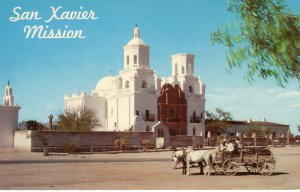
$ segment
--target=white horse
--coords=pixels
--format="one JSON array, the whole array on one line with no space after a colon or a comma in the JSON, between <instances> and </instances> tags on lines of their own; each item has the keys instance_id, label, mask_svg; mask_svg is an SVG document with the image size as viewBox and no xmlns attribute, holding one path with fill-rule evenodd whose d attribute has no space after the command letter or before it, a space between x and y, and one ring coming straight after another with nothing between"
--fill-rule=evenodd
<instances>
[{"instance_id":1,"label":"white horse","mask_svg":"<svg viewBox=\"0 0 300 192\"><path fill-rule=\"evenodd\" d=\"M210 151L204 150L200 150L198 151L191 151L186 153L186 157L184 159L186 160L187 166L187 175L190 175L190 167L192 163L198 163L201 169L203 165L202 164L203 160L206 164L204 175L208 175L209 176L211 172L211 169L213 165L212 157L212 153Z\"/></svg>"},{"instance_id":2,"label":"white horse","mask_svg":"<svg viewBox=\"0 0 300 192\"><path fill-rule=\"evenodd\" d=\"M174 169L178 168L177 167L177 165L178 165L182 162L183 150L178 150L180 151L173 151L172 154L172 161L174 161L175 165L174 164ZM194 150L188 149L187 148L186 152L189 152Z\"/></svg>"}]
</instances>

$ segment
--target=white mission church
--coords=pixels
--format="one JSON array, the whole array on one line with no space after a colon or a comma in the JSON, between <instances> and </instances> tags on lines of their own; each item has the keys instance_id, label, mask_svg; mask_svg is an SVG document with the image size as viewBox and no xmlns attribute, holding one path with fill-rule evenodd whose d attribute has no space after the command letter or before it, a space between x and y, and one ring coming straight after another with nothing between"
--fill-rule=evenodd
<instances>
[{"instance_id":1,"label":"white mission church","mask_svg":"<svg viewBox=\"0 0 300 192\"><path fill-rule=\"evenodd\" d=\"M133 38L123 47L124 51L124 66L117 76L107 76L100 80L90 96L84 92L79 95L74 94L64 97L64 103L65 111L72 110L80 107L86 107L94 110L101 123L101 127L97 127L92 130L97 131L134 131L138 132L149 131L153 131L155 125L162 123L167 126L171 135L198 135L205 132L205 122L204 118L205 108L205 84L194 73L194 55L183 53L176 54L171 56L172 63L170 65L173 74L169 77L160 77L150 68L149 59L149 46L141 39L140 30L136 27L133 31Z\"/></svg>"}]
</instances>

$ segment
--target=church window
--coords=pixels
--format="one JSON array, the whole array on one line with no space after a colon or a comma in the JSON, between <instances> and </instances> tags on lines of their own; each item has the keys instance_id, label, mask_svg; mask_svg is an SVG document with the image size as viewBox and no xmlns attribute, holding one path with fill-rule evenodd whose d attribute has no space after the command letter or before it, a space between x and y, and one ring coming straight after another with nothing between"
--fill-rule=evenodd
<instances>
[{"instance_id":1,"label":"church window","mask_svg":"<svg viewBox=\"0 0 300 192\"><path fill-rule=\"evenodd\" d=\"M197 128L193 127L193 136L197 135L196 134L196 129Z\"/></svg>"},{"instance_id":2,"label":"church window","mask_svg":"<svg viewBox=\"0 0 300 192\"><path fill-rule=\"evenodd\" d=\"M139 110L136 110L136 116L139 116Z\"/></svg>"},{"instance_id":3,"label":"church window","mask_svg":"<svg viewBox=\"0 0 300 192\"><path fill-rule=\"evenodd\" d=\"M149 132L150 130L150 128L148 124L146 127L146 132Z\"/></svg>"},{"instance_id":4,"label":"church window","mask_svg":"<svg viewBox=\"0 0 300 192\"><path fill-rule=\"evenodd\" d=\"M176 62L175 65L175 75L178 75L178 67Z\"/></svg>"},{"instance_id":5,"label":"church window","mask_svg":"<svg viewBox=\"0 0 300 192\"><path fill-rule=\"evenodd\" d=\"M147 82L146 81L142 81L141 89L142 88L146 88L147 86Z\"/></svg>"},{"instance_id":6,"label":"church window","mask_svg":"<svg viewBox=\"0 0 300 192\"><path fill-rule=\"evenodd\" d=\"M126 81L125 84L125 88L128 89L130 87L129 82L130 81Z\"/></svg>"},{"instance_id":7,"label":"church window","mask_svg":"<svg viewBox=\"0 0 300 192\"><path fill-rule=\"evenodd\" d=\"M194 91L192 86L189 86L188 88L190 93L193 93Z\"/></svg>"},{"instance_id":8,"label":"church window","mask_svg":"<svg viewBox=\"0 0 300 192\"><path fill-rule=\"evenodd\" d=\"M137 64L137 55L134 55L134 64Z\"/></svg>"},{"instance_id":9,"label":"church window","mask_svg":"<svg viewBox=\"0 0 300 192\"><path fill-rule=\"evenodd\" d=\"M129 56L127 56L127 65L129 65Z\"/></svg>"},{"instance_id":10,"label":"church window","mask_svg":"<svg viewBox=\"0 0 300 192\"><path fill-rule=\"evenodd\" d=\"M186 73L184 72L185 70L184 71L184 66L182 66L182 74Z\"/></svg>"}]
</instances>

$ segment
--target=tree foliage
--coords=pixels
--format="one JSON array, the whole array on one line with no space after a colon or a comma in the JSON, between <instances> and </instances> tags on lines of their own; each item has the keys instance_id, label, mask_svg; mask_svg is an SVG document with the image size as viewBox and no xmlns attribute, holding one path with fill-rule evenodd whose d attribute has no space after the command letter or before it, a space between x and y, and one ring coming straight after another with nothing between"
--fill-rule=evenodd
<instances>
[{"instance_id":1,"label":"tree foliage","mask_svg":"<svg viewBox=\"0 0 300 192\"><path fill-rule=\"evenodd\" d=\"M58 115L58 129L60 130L79 131L91 131L91 129L95 127L100 126L100 123L98 119L97 119L94 111L88 108L80 108L78 109L74 109L71 111L67 111Z\"/></svg>"},{"instance_id":2,"label":"tree foliage","mask_svg":"<svg viewBox=\"0 0 300 192\"><path fill-rule=\"evenodd\" d=\"M29 121L25 121L25 127L29 130L43 130L47 128L41 123L35 120L27 120Z\"/></svg>"},{"instance_id":3,"label":"tree foliage","mask_svg":"<svg viewBox=\"0 0 300 192\"><path fill-rule=\"evenodd\" d=\"M269 135L271 133L271 129L266 127L256 126L258 125L249 124L251 125L249 125L245 128L244 133L247 137L251 137L253 133L256 133L256 136L261 137L266 136L264 135Z\"/></svg>"},{"instance_id":4,"label":"tree foliage","mask_svg":"<svg viewBox=\"0 0 300 192\"><path fill-rule=\"evenodd\" d=\"M300 17L291 13L283 3L283 0L229 0L229 5L228 10L237 15L237 23L227 25L218 30L211 35L212 43L224 44L227 48L227 60L230 72L234 68L240 67L247 64L248 70L244 78L252 83L255 76L265 79L271 77L275 78L278 85L282 87L287 83L289 78L297 79L300 83Z\"/></svg>"},{"instance_id":5,"label":"tree foliage","mask_svg":"<svg viewBox=\"0 0 300 192\"><path fill-rule=\"evenodd\" d=\"M220 108L216 108L216 112L215 114L211 112L206 111L207 118L206 123L206 130L211 131L212 134L216 135L216 134L225 132L226 128L227 128L231 125L226 121L228 121L232 120L231 113Z\"/></svg>"}]
</instances>

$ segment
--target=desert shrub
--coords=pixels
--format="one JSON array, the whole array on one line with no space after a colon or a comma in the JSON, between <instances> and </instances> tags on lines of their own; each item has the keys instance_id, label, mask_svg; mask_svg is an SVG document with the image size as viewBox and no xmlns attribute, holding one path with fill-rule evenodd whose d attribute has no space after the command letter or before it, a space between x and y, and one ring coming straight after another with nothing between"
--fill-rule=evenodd
<instances>
[{"instance_id":1,"label":"desert shrub","mask_svg":"<svg viewBox=\"0 0 300 192\"><path fill-rule=\"evenodd\" d=\"M127 149L128 145L128 140L125 139L125 138L122 138L115 140L115 145L118 151L119 150L125 151Z\"/></svg>"},{"instance_id":2,"label":"desert shrub","mask_svg":"<svg viewBox=\"0 0 300 192\"><path fill-rule=\"evenodd\" d=\"M145 151L149 149L151 145L151 143L149 139L143 139L141 144L144 151Z\"/></svg>"},{"instance_id":3,"label":"desert shrub","mask_svg":"<svg viewBox=\"0 0 300 192\"><path fill-rule=\"evenodd\" d=\"M72 143L68 142L70 143L64 143L61 147L62 151L66 153L70 153L75 151L76 147L76 144Z\"/></svg>"}]
</instances>

